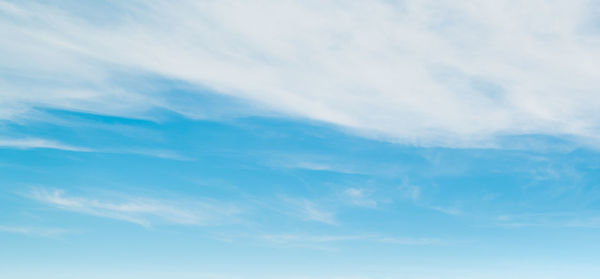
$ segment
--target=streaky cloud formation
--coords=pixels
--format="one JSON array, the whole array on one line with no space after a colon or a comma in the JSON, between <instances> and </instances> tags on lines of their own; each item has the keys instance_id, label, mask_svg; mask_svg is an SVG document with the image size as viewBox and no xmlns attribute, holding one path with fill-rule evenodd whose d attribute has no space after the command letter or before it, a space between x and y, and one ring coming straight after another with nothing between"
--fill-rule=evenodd
<instances>
[{"instance_id":1,"label":"streaky cloud formation","mask_svg":"<svg viewBox=\"0 0 600 279\"><path fill-rule=\"evenodd\" d=\"M312 201L304 198L300 199L296 198L284 198L284 202L288 204L289 210L289 214L300 218L307 221L311 221L320 222L331 225L335 225L339 222L335 219L335 214Z\"/></svg>"},{"instance_id":2,"label":"streaky cloud formation","mask_svg":"<svg viewBox=\"0 0 600 279\"><path fill-rule=\"evenodd\" d=\"M118 197L114 199L103 200L81 196L72 196L65 194L64 190L56 189L47 189L42 188L32 190L28 195L31 199L42 202L60 209L85 214L126 221L148 227L156 223L168 223L186 225L215 225L220 223L227 222L227 217L233 216L240 211L232 205L212 203L204 201L168 200L142 197L138 196L134 197Z\"/></svg>"},{"instance_id":3,"label":"streaky cloud formation","mask_svg":"<svg viewBox=\"0 0 600 279\"><path fill-rule=\"evenodd\" d=\"M0 67L5 74L0 81L0 117L7 119L22 117L36 107L41 106L144 118L152 108L169 109L193 117L194 111L169 102L163 93L157 92L146 76L152 75L187 83L195 87L253 102L275 113L333 123L361 135L416 145L462 147L502 147L498 137L510 135L539 134L566 137L580 143L596 145L600 116L595 112L600 105L597 65L600 61L600 41L592 3L588 1L531 1L520 3L507 0L488 2L422 1L349 1L262 1L258 4L241 1L178 2L158 1L99 2L91 9L70 1L54 6L28 1L1 1L0 29L3 37ZM118 78L125 73L131 77L127 83Z\"/></svg>"},{"instance_id":4,"label":"streaky cloud formation","mask_svg":"<svg viewBox=\"0 0 600 279\"><path fill-rule=\"evenodd\" d=\"M23 234L21 235L33 236L54 237L63 235L71 233L69 230L60 228L46 228L40 227L18 226L6 226L0 225L0 233Z\"/></svg>"},{"instance_id":5,"label":"streaky cloud formation","mask_svg":"<svg viewBox=\"0 0 600 279\"><path fill-rule=\"evenodd\" d=\"M68 151L87 152L92 150L84 147L74 146L50 140L37 138L31 138L9 139L4 139L0 138L0 148L30 149L40 148L47 149L55 149Z\"/></svg>"},{"instance_id":6,"label":"streaky cloud formation","mask_svg":"<svg viewBox=\"0 0 600 279\"><path fill-rule=\"evenodd\" d=\"M40 138L0 138L0 148L13 149L20 149L24 150L33 149L51 149L76 152L92 152L114 154L131 154L154 157L158 158L175 160L186 161L193 160L192 158L181 155L169 150L153 149L142 149L133 147L117 149L111 148L96 149L87 147L75 146L52 140Z\"/></svg>"},{"instance_id":7,"label":"streaky cloud formation","mask_svg":"<svg viewBox=\"0 0 600 279\"><path fill-rule=\"evenodd\" d=\"M271 0L167 1L0 0L0 278L37 279L121 278L336 279L493 279L600 278L600 144L600 70L600 4L589 0L478 1L384 0L360 1Z\"/></svg>"}]
</instances>

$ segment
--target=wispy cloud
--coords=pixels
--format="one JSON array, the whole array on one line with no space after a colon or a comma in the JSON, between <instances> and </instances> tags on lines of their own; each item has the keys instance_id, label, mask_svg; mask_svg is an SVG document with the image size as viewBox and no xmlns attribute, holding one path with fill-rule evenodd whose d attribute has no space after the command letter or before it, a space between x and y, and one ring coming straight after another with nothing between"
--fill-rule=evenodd
<instances>
[{"instance_id":1,"label":"wispy cloud","mask_svg":"<svg viewBox=\"0 0 600 279\"><path fill-rule=\"evenodd\" d=\"M231 221L231 217L239 213L238 209L232 205L215 202L180 199L176 200L126 196L121 194L112 199L106 198L102 199L94 197L68 195L65 191L57 189L35 189L26 195L32 199L63 210L84 214L120 220L146 226L150 226L154 224L167 223L185 225L214 225Z\"/></svg>"},{"instance_id":2,"label":"wispy cloud","mask_svg":"<svg viewBox=\"0 0 600 279\"><path fill-rule=\"evenodd\" d=\"M348 166L336 165L330 163L320 162L305 161L293 162L288 161L282 164L276 164L280 167L293 168L309 170L318 171L326 171L342 173L347 174L363 174L359 171L354 169Z\"/></svg>"},{"instance_id":3,"label":"wispy cloud","mask_svg":"<svg viewBox=\"0 0 600 279\"><path fill-rule=\"evenodd\" d=\"M4 233L19 234L30 236L39 236L48 237L59 236L73 232L70 230L59 228L34 227L26 226L0 226L0 233Z\"/></svg>"},{"instance_id":4,"label":"wispy cloud","mask_svg":"<svg viewBox=\"0 0 600 279\"><path fill-rule=\"evenodd\" d=\"M359 188L348 188L344 190L344 195L345 197L351 204L362 207L373 208L377 207L378 203L373 199L370 198L367 190Z\"/></svg>"},{"instance_id":5,"label":"wispy cloud","mask_svg":"<svg viewBox=\"0 0 600 279\"><path fill-rule=\"evenodd\" d=\"M442 206L423 199L422 196L422 190L420 186L412 185L405 179L402 185L398 187L398 190L402 199L409 200L417 206L449 215L459 215L463 213L462 210L456 207L446 206Z\"/></svg>"},{"instance_id":6,"label":"wispy cloud","mask_svg":"<svg viewBox=\"0 0 600 279\"><path fill-rule=\"evenodd\" d=\"M398 189L402 198L408 199L414 201L418 201L421 196L421 189L419 186L408 184L407 185L406 180L402 185L398 187Z\"/></svg>"},{"instance_id":7,"label":"wispy cloud","mask_svg":"<svg viewBox=\"0 0 600 279\"><path fill-rule=\"evenodd\" d=\"M459 215L463 213L459 208L451 207L446 207L434 205L427 205L426 207L432 210L436 211L449 215Z\"/></svg>"},{"instance_id":8,"label":"wispy cloud","mask_svg":"<svg viewBox=\"0 0 600 279\"><path fill-rule=\"evenodd\" d=\"M287 205L289 209L289 213L307 221L314 221L328 224L333 225L337 225L337 221L333 212L326 209L314 202L306 199L300 198L284 198L284 200Z\"/></svg>"},{"instance_id":9,"label":"wispy cloud","mask_svg":"<svg viewBox=\"0 0 600 279\"><path fill-rule=\"evenodd\" d=\"M193 161L194 159L190 157L182 155L176 152L170 150L158 149L150 149L128 148L122 148L118 149L109 149L102 151L96 151L106 153L127 154L133 154L158 158L165 159L181 161Z\"/></svg>"},{"instance_id":10,"label":"wispy cloud","mask_svg":"<svg viewBox=\"0 0 600 279\"><path fill-rule=\"evenodd\" d=\"M358 166L339 159L321 155L295 154L285 154L287 155L278 154L274 155L269 153L269 158L265 163L269 166L280 168L300 169L304 170L321 171L332 172L344 174L369 174L370 172L363 166Z\"/></svg>"},{"instance_id":11,"label":"wispy cloud","mask_svg":"<svg viewBox=\"0 0 600 279\"><path fill-rule=\"evenodd\" d=\"M181 155L173 151L161 149L143 149L134 147L124 148L92 148L73 145L68 144L53 140L40 138L0 138L0 148L15 149L21 149L25 150L32 149L51 149L76 152L90 152L103 153L126 154L133 154L172 160L187 161L193 160L192 158Z\"/></svg>"},{"instance_id":12,"label":"wispy cloud","mask_svg":"<svg viewBox=\"0 0 600 279\"><path fill-rule=\"evenodd\" d=\"M213 2L181 1L178 6L165 1L140 1L112 3L109 19L98 20L68 6L34 3L26 1L0 2L0 23L4 39L0 60L4 75L0 80L0 118L9 119L41 106L123 115L141 115L153 108L165 108L186 113L194 110L170 104L158 94L148 93L148 73L164 78L184 81L199 88L207 88L252 102L282 113L341 125L366 136L424 145L461 146L496 146L495 135L526 134L571 135L581 141L592 142L597 139L600 118L594 113L600 105L597 65L600 57L596 44L597 28L590 19L591 2L582 0L556 1L551 6L532 2L518 5L509 1L490 1L472 4L449 1L404 1L400 4L382 0L363 2L324 1L317 5L304 1L268 1L263 5L253 5L243 1ZM127 86L117 79L124 71L133 78Z\"/></svg>"},{"instance_id":13,"label":"wispy cloud","mask_svg":"<svg viewBox=\"0 0 600 279\"><path fill-rule=\"evenodd\" d=\"M66 144L51 140L36 138L22 138L18 139L0 139L0 148L28 149L39 149L37 148L46 149L53 149L69 151L86 152L92 151L92 149L76 146Z\"/></svg>"}]
</instances>

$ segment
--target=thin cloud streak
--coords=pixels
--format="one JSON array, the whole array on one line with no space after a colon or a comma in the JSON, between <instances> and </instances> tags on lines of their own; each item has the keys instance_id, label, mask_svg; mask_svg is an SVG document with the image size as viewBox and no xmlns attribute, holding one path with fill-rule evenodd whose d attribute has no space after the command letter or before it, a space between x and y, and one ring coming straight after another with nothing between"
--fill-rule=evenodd
<instances>
[{"instance_id":1,"label":"thin cloud streak","mask_svg":"<svg viewBox=\"0 0 600 279\"><path fill-rule=\"evenodd\" d=\"M335 217L335 213L325 209L321 206L312 201L306 199L298 198L285 198L283 199L287 206L289 214L294 215L306 221L310 221L319 222L331 225L337 225L338 223Z\"/></svg>"},{"instance_id":2,"label":"thin cloud streak","mask_svg":"<svg viewBox=\"0 0 600 279\"><path fill-rule=\"evenodd\" d=\"M50 140L37 138L22 138L20 139L0 139L0 148L26 149L52 149L68 151L83 152L92 152L93 150L88 148L70 145Z\"/></svg>"},{"instance_id":3,"label":"thin cloud streak","mask_svg":"<svg viewBox=\"0 0 600 279\"><path fill-rule=\"evenodd\" d=\"M448 215L457 216L463 213L461 209L454 207L450 207L437 205L422 199L422 190L420 186L413 185L409 183L405 180L402 185L398 187L400 193L400 197L406 200L410 201L416 206L427 209L439 212Z\"/></svg>"},{"instance_id":4,"label":"thin cloud streak","mask_svg":"<svg viewBox=\"0 0 600 279\"><path fill-rule=\"evenodd\" d=\"M102 217L124 221L148 227L157 224L200 225L217 225L226 222L230 222L235 215L239 213L238 209L232 205L222 204L215 202L159 199L143 197L120 197L116 199L100 199L81 196L67 195L62 189L33 189L27 196L32 199L63 210L89 215Z\"/></svg>"},{"instance_id":5,"label":"thin cloud streak","mask_svg":"<svg viewBox=\"0 0 600 279\"><path fill-rule=\"evenodd\" d=\"M59 228L32 227L28 226L0 226L0 233L5 233L18 234L30 236L36 236L49 237L60 236L71 233L73 232L70 230Z\"/></svg>"},{"instance_id":6,"label":"thin cloud streak","mask_svg":"<svg viewBox=\"0 0 600 279\"><path fill-rule=\"evenodd\" d=\"M31 149L50 149L75 152L103 153L124 154L131 154L181 161L192 161L193 159L169 150L155 149L142 149L133 147L129 148L103 148L101 149L76 146L52 140L40 138L5 138L0 140L0 148L28 150Z\"/></svg>"}]
</instances>

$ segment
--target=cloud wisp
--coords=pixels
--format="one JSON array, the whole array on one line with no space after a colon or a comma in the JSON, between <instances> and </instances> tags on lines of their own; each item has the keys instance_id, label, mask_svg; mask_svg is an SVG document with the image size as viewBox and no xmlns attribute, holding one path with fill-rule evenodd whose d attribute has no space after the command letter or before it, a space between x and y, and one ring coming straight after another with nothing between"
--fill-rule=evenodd
<instances>
[{"instance_id":1,"label":"cloud wisp","mask_svg":"<svg viewBox=\"0 0 600 279\"><path fill-rule=\"evenodd\" d=\"M24 235L29 236L33 236L52 237L59 236L67 234L72 233L72 231L66 229L58 228L36 227L26 226L6 226L0 225L0 233L7 233Z\"/></svg>"},{"instance_id":2,"label":"cloud wisp","mask_svg":"<svg viewBox=\"0 0 600 279\"><path fill-rule=\"evenodd\" d=\"M230 222L239 211L234 205L205 201L172 200L141 197L120 196L114 199L100 199L82 196L67 195L64 190L54 189L34 189L27 196L32 199L56 208L77 213L102 217L125 221L148 227L157 224L200 225L215 225Z\"/></svg>"},{"instance_id":3,"label":"cloud wisp","mask_svg":"<svg viewBox=\"0 0 600 279\"><path fill-rule=\"evenodd\" d=\"M335 213L324 208L320 205L310 200L301 198L284 198L285 206L286 204L288 214L296 216L306 221L318 222L330 225L337 225L338 223L335 217Z\"/></svg>"},{"instance_id":4,"label":"cloud wisp","mask_svg":"<svg viewBox=\"0 0 600 279\"><path fill-rule=\"evenodd\" d=\"M398 190L402 199L410 201L416 206L430 210L436 211L444 214L453 216L460 215L463 213L461 209L456 207L452 207L437 205L423 199L422 190L420 186L413 185L409 183L405 180L402 185L398 187Z\"/></svg>"},{"instance_id":5,"label":"cloud wisp","mask_svg":"<svg viewBox=\"0 0 600 279\"><path fill-rule=\"evenodd\" d=\"M344 190L344 197L352 204L356 206L370 208L376 208L378 204L377 201L369 197L369 193L365 189L359 188L348 188Z\"/></svg>"},{"instance_id":6,"label":"cloud wisp","mask_svg":"<svg viewBox=\"0 0 600 279\"><path fill-rule=\"evenodd\" d=\"M68 151L83 152L91 152L92 149L62 143L56 141L38 138L5 139L0 139L0 148L25 149L52 149Z\"/></svg>"},{"instance_id":7,"label":"cloud wisp","mask_svg":"<svg viewBox=\"0 0 600 279\"><path fill-rule=\"evenodd\" d=\"M89 152L113 154L131 154L180 161L191 161L193 158L181 155L171 150L155 149L145 149L133 147L125 148L92 148L72 145L53 140L41 138L0 138L0 148L11 149L19 149L23 150L36 149L50 149L75 152Z\"/></svg>"}]
</instances>

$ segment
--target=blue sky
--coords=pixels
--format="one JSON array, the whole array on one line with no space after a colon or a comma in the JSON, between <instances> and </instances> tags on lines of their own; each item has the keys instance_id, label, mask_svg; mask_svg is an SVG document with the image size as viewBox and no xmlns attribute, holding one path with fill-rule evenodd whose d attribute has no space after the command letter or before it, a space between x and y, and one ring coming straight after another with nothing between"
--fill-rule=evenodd
<instances>
[{"instance_id":1,"label":"blue sky","mask_svg":"<svg viewBox=\"0 0 600 279\"><path fill-rule=\"evenodd\" d=\"M598 146L600 91L598 22L595 4L585 1L467 3L450 1L346 1L263 1L260 6L238 1L180 2L178 6L162 1L100 1L82 4L78 1L0 1L0 270L1 278L298 278L302 279L598 278L600 251L600 155Z\"/></svg>"}]
</instances>

